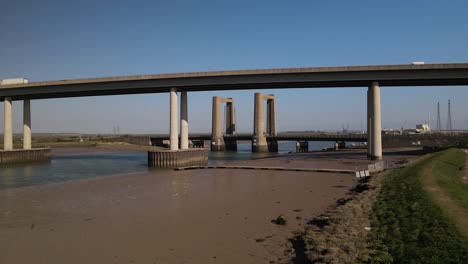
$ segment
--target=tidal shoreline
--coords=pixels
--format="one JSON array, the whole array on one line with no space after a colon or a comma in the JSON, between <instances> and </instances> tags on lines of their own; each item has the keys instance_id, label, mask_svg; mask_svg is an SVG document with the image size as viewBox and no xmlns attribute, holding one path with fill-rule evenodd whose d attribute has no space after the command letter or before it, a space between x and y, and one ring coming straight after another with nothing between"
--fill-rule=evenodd
<instances>
[{"instance_id":1,"label":"tidal shoreline","mask_svg":"<svg viewBox=\"0 0 468 264\"><path fill-rule=\"evenodd\" d=\"M141 173L134 173L10 189L0 191L0 246L4 252L0 257L0 263L115 263L269 263L288 263L294 256L294 250L289 240L297 232L303 229L308 220L319 215L341 198L349 197L348 192L356 183L352 174L212 169L189 171L155 170ZM360 151L343 153L282 155L274 157L245 161L237 161L232 164L243 164L312 167L316 166L345 168L366 167L368 162ZM289 220L285 226L274 225L271 221L282 213ZM71 154L72 149L68 152L62 149L61 153ZM76 151L101 151L97 149L81 150Z\"/></svg>"}]
</instances>

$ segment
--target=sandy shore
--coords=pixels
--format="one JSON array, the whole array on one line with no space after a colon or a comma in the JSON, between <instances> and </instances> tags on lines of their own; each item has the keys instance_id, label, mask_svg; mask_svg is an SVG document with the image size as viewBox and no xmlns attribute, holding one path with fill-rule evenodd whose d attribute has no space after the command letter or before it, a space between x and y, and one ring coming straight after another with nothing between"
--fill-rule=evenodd
<instances>
[{"instance_id":1,"label":"sandy shore","mask_svg":"<svg viewBox=\"0 0 468 264\"><path fill-rule=\"evenodd\" d=\"M338 199L347 196L347 192L355 184L354 175L348 174L238 170L195 170L189 171L153 170L148 173L120 175L13 189L0 191L0 263L270 263L288 263L294 254L288 239L294 236L294 232L302 230L308 219L317 216ZM350 167L365 166L368 162L362 154L351 154L348 158L333 156L314 157L308 154L238 162L257 165L272 164L279 166L290 164L313 167L320 166ZM286 226L275 225L270 221L282 213L289 219ZM394 161L405 156L395 156Z\"/></svg>"}]
</instances>

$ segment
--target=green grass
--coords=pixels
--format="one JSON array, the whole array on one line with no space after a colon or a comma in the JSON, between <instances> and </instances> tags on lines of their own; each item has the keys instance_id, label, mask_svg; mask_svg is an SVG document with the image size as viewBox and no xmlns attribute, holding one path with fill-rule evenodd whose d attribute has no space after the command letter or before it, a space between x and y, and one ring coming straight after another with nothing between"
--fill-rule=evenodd
<instances>
[{"instance_id":1,"label":"green grass","mask_svg":"<svg viewBox=\"0 0 468 264\"><path fill-rule=\"evenodd\" d=\"M453 222L447 215L435 202L423 186L421 176L425 167L430 165L437 157L448 153L449 157L440 163L435 163L434 172L444 172L439 175L448 175L454 171L452 163L461 161L457 160L450 160L453 150L448 150L434 155L404 169L392 171L383 181L382 189L374 208L373 234L374 238L370 263L468 263L468 240L460 234ZM459 194L458 188L453 194Z\"/></svg>"},{"instance_id":2,"label":"green grass","mask_svg":"<svg viewBox=\"0 0 468 264\"><path fill-rule=\"evenodd\" d=\"M459 168L464 168L465 160L465 155L463 151L458 149L451 149L437 154L433 162L433 168L430 175L435 179L436 182L451 199L455 201L466 210L468 210L468 184L464 183L462 179L465 172Z\"/></svg>"}]
</instances>

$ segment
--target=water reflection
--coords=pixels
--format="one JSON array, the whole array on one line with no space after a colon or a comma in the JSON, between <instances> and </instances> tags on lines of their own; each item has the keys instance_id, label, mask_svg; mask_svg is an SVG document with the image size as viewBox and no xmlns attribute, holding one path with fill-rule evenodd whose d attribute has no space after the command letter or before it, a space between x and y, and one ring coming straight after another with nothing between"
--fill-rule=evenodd
<instances>
[{"instance_id":1,"label":"water reflection","mask_svg":"<svg viewBox=\"0 0 468 264\"><path fill-rule=\"evenodd\" d=\"M146 152L111 152L109 153L92 153L72 154L52 156L51 161L41 163L10 165L0 165L0 189L13 188L47 183L88 178L126 173L148 171ZM270 156L278 154L274 153L250 153L251 147L250 143L240 143L238 146L238 152L209 152L209 163L221 163L233 160L248 160ZM175 196L181 195L185 196L189 193L191 184L189 172L175 174L170 188ZM295 142L279 142L279 154L291 151L295 151ZM320 149L331 146L334 142L314 142L308 145L310 150ZM230 184L229 182L219 183L214 183L215 188L219 185ZM229 176L225 181L230 181Z\"/></svg>"},{"instance_id":2,"label":"water reflection","mask_svg":"<svg viewBox=\"0 0 468 264\"><path fill-rule=\"evenodd\" d=\"M171 190L171 195L174 201L175 200L182 200L188 196L192 184L191 182L191 178L189 174L189 171L182 171L182 172L172 176L170 181L169 182L170 187L169 190Z\"/></svg>"},{"instance_id":3,"label":"water reflection","mask_svg":"<svg viewBox=\"0 0 468 264\"><path fill-rule=\"evenodd\" d=\"M242 143L238 143L238 152L209 152L209 165L217 164L235 160L248 160L273 156L290 152L295 152L296 142L292 141L279 141L278 144L278 153L251 153L251 143L246 142ZM309 142L309 151L320 150L325 148L329 148L334 146L334 142Z\"/></svg>"},{"instance_id":4,"label":"water reflection","mask_svg":"<svg viewBox=\"0 0 468 264\"><path fill-rule=\"evenodd\" d=\"M1 172L2 177L0 177L0 185L4 185L6 187L12 187L13 185L14 180L13 179L14 172L15 172L13 168L7 167L6 168L2 168Z\"/></svg>"},{"instance_id":5,"label":"water reflection","mask_svg":"<svg viewBox=\"0 0 468 264\"><path fill-rule=\"evenodd\" d=\"M140 152L127 152L123 153L110 153L88 154L81 154L52 156L51 161L43 163L22 164L10 165L0 165L0 189L12 188L61 181L80 179L124 173L148 171L146 157L146 153Z\"/></svg>"}]
</instances>

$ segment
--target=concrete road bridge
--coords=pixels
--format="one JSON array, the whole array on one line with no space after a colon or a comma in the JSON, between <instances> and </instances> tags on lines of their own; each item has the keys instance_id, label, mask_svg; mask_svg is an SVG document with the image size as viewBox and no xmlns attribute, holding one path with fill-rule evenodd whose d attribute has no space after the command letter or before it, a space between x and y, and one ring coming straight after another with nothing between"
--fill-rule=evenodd
<instances>
[{"instance_id":1,"label":"concrete road bridge","mask_svg":"<svg viewBox=\"0 0 468 264\"><path fill-rule=\"evenodd\" d=\"M309 133L305 132L303 133L279 133L274 136L266 136L267 138L282 141L296 141L300 140L317 141L335 141L358 142L367 142L367 134L346 134L324 133ZM239 140L252 140L255 134L247 133L239 133L232 135L223 135L224 138L233 138ZM212 140L212 134L207 133L189 134L189 140ZM151 139L158 140L165 140L169 139L169 134L159 134L151 137Z\"/></svg>"},{"instance_id":2,"label":"concrete road bridge","mask_svg":"<svg viewBox=\"0 0 468 264\"><path fill-rule=\"evenodd\" d=\"M269 152L278 152L278 141L296 141L299 147L306 144L308 147L308 141L328 141L337 143L337 147L341 148L345 146L345 142L367 142L367 134L347 134L325 133L309 133L305 132L303 133L279 133L275 135L265 135L267 143L267 148ZM217 149L215 150L237 151L237 145L238 141L253 141L255 134L245 133L238 133L234 134L223 134L222 139L224 143L223 149ZM204 147L204 141L217 142L213 140L213 135L208 133L201 133L197 134L190 134L189 139L192 143L193 147ZM165 142L169 140L170 135L155 135L150 137L151 144L155 146L166 146ZM305 153L309 148L304 148ZM253 151L255 146L251 146ZM211 148L213 152L213 144Z\"/></svg>"},{"instance_id":3,"label":"concrete road bridge","mask_svg":"<svg viewBox=\"0 0 468 264\"><path fill-rule=\"evenodd\" d=\"M327 67L272 69L181 73L131 76L53 81L10 84L0 86L0 100L4 100L4 150L9 151L13 150L12 137L12 102L18 100L24 100L24 149L31 149L30 142L31 133L30 100L38 99L148 93L169 93L170 101L170 106L168 110L170 117L170 150L175 151L179 150L179 122L180 124L180 147L183 151L188 149L188 122L187 93L201 91L264 89L316 88L339 87L368 87L367 98L367 113L368 155L373 159L381 159L382 155L380 88L396 86L433 86L468 85L468 63L448 63L444 64L421 64ZM267 136L276 136L276 124L275 101L274 96L257 93L255 97L255 119L253 143L255 147L254 151L267 151ZM265 131L264 114L261 105L266 99L268 107L267 112L267 131ZM219 135L218 130L211 134L216 146ZM178 91L181 97L180 116L179 121ZM215 124L219 123L219 113L214 119ZM213 125L214 129L219 126Z\"/></svg>"}]
</instances>

